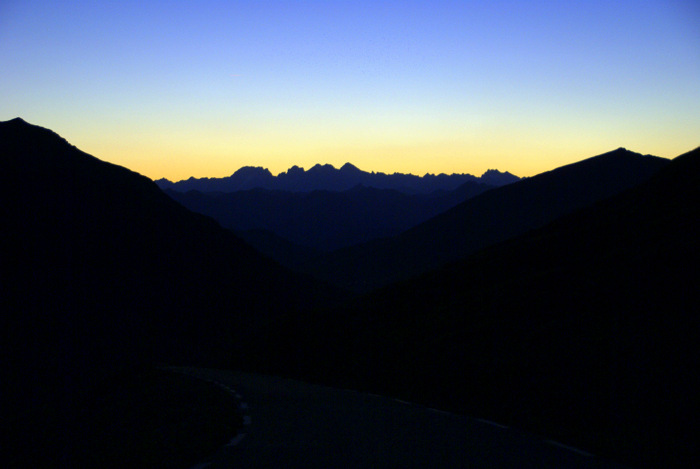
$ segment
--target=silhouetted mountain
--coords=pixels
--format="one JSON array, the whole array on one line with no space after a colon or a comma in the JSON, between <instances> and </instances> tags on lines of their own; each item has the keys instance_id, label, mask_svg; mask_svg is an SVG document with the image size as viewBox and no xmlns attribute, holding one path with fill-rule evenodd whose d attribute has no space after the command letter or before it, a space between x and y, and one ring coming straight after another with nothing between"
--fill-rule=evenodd
<instances>
[{"instance_id":1,"label":"silhouetted mountain","mask_svg":"<svg viewBox=\"0 0 700 469\"><path fill-rule=\"evenodd\" d=\"M480 179L483 183L499 187L505 185L515 182L517 182L520 178L517 177L508 172L501 172L497 170L493 169L489 169L482 175Z\"/></svg>"},{"instance_id":2,"label":"silhouetted mountain","mask_svg":"<svg viewBox=\"0 0 700 469\"><path fill-rule=\"evenodd\" d=\"M346 191L358 185L382 189L391 189L410 194L419 193L427 194L436 191L450 191L467 182L482 183L494 186L501 186L519 180L519 178L509 173L501 173L495 170L489 170L480 178L467 174L437 175L427 174L422 177L402 173L387 174L362 171L348 162L338 170L331 165L316 165L306 171L296 165L275 177L266 169L259 167L243 167L230 176L222 178L206 178L198 179L192 178L174 183L165 179L156 180L156 184L163 189L170 189L180 192L186 192L194 190L202 192L232 192L257 188L296 192L309 192L317 190L330 191Z\"/></svg>"},{"instance_id":3,"label":"silhouetted mountain","mask_svg":"<svg viewBox=\"0 0 700 469\"><path fill-rule=\"evenodd\" d=\"M344 287L360 291L365 291L422 273L468 255L480 249L544 225L563 215L620 192L642 182L668 163L666 159L638 154L622 149L614 151L563 167L489 191L470 199L427 221L395 237L375 241L334 252L322 257L305 267L308 272Z\"/></svg>"},{"instance_id":4,"label":"silhouetted mountain","mask_svg":"<svg viewBox=\"0 0 700 469\"><path fill-rule=\"evenodd\" d=\"M394 190L357 186L343 192L318 191L308 192L292 192L257 189L227 193L205 193L194 191L183 193L166 189L168 195L189 209L212 217L225 227L235 231L256 230L269 231L297 245L322 251L329 251L378 238L396 235L448 209L470 197L480 194L494 187L474 182L467 182L451 192L440 191L429 194L407 194ZM318 166L309 171L338 173L331 168Z\"/></svg>"},{"instance_id":5,"label":"silhouetted mountain","mask_svg":"<svg viewBox=\"0 0 700 469\"><path fill-rule=\"evenodd\" d=\"M17 444L39 445L32 442L38 429L49 432L66 426L91 390L124 368L148 361L223 364L234 354L238 339L275 315L306 308L331 300L334 291L290 272L266 258L210 218L190 212L165 195L152 181L124 168L106 163L78 150L51 131L16 119L0 123L0 156L3 167L3 302L6 312L2 320L4 357L12 357L3 368L3 400L13 408L13 415L3 416L6 427L14 430ZM49 455L67 441L69 431L64 428L52 441L41 441L43 454Z\"/></svg>"},{"instance_id":6,"label":"silhouetted mountain","mask_svg":"<svg viewBox=\"0 0 700 469\"><path fill-rule=\"evenodd\" d=\"M321 252L312 248L296 244L270 231L260 229L256 230L234 231L235 234L252 246L264 255L278 262L287 268L294 269L321 255Z\"/></svg>"},{"instance_id":7,"label":"silhouetted mountain","mask_svg":"<svg viewBox=\"0 0 700 469\"><path fill-rule=\"evenodd\" d=\"M699 277L700 254L700 148L674 160L646 182L582 210L576 211L542 228L480 251L467 259L406 282L381 289L336 313L291 319L279 325L270 343L283 343L283 350L296 350L271 364L317 379L333 380L344 386L363 387L437 407L461 411L527 429L599 454L636 465L660 467L692 467L698 461L697 435L700 354ZM612 158L635 161L640 158L620 151L585 163L599 168Z\"/></svg>"}]
</instances>

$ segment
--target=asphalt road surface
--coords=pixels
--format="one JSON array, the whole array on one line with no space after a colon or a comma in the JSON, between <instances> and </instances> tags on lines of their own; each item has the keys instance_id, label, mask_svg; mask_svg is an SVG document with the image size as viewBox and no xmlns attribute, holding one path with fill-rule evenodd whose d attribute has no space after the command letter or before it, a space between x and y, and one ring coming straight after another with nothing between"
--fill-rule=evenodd
<instances>
[{"instance_id":1,"label":"asphalt road surface","mask_svg":"<svg viewBox=\"0 0 700 469\"><path fill-rule=\"evenodd\" d=\"M183 369L186 373L216 382L228 388L235 399L239 399L244 415L244 429L227 446L194 467L198 469L209 468L483 468L616 468L620 466L600 459L591 454L490 422L435 410L422 406L375 395L308 384L288 379L223 370Z\"/></svg>"}]
</instances>

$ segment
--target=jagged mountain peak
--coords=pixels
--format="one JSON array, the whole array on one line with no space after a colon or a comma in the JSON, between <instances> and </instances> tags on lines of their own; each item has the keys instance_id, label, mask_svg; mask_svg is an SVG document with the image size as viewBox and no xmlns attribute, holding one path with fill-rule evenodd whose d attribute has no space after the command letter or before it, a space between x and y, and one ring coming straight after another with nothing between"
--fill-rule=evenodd
<instances>
[{"instance_id":1,"label":"jagged mountain peak","mask_svg":"<svg viewBox=\"0 0 700 469\"><path fill-rule=\"evenodd\" d=\"M485 172L484 172L480 178L482 182L493 185L500 186L512 183L517 181L521 179L509 172L502 172L496 169L489 169Z\"/></svg>"},{"instance_id":2,"label":"jagged mountain peak","mask_svg":"<svg viewBox=\"0 0 700 469\"><path fill-rule=\"evenodd\" d=\"M345 172L362 172L361 170L352 164L348 162L347 161L340 169L340 171Z\"/></svg>"},{"instance_id":3,"label":"jagged mountain peak","mask_svg":"<svg viewBox=\"0 0 700 469\"><path fill-rule=\"evenodd\" d=\"M317 164L310 168L308 172L313 172L324 171L328 172L332 171L336 171L336 169L333 165L329 164Z\"/></svg>"},{"instance_id":4,"label":"jagged mountain peak","mask_svg":"<svg viewBox=\"0 0 700 469\"><path fill-rule=\"evenodd\" d=\"M271 172L266 168L259 166L244 166L234 172L232 176L239 175L261 175L268 176L266 175L272 176Z\"/></svg>"},{"instance_id":5,"label":"jagged mountain peak","mask_svg":"<svg viewBox=\"0 0 700 469\"><path fill-rule=\"evenodd\" d=\"M402 279L469 255L484 247L551 222L556 218L618 193L644 181L668 163L667 159L641 156L624 150L596 156L568 165L480 194L395 237L340 251L318 259L318 271L314 265L309 270L348 288L364 291Z\"/></svg>"},{"instance_id":6,"label":"jagged mountain peak","mask_svg":"<svg viewBox=\"0 0 700 469\"><path fill-rule=\"evenodd\" d=\"M285 172L284 172L280 174L285 174L290 176L293 175L304 174L305 171L304 168L296 165L294 165Z\"/></svg>"},{"instance_id":7,"label":"jagged mountain peak","mask_svg":"<svg viewBox=\"0 0 700 469\"><path fill-rule=\"evenodd\" d=\"M258 167L243 167L227 178L207 178L183 180L175 183L162 179L156 181L161 188L168 188L181 192L196 190L203 192L232 192L257 188L298 192L308 192L316 190L345 191L359 184L380 189L392 189L407 193L429 193L440 190L449 192L468 182L500 186L519 180L517 176L507 173L496 172L483 179L467 174L428 174L421 176L396 172L389 174L378 172L367 172L348 162L338 169L330 164L316 164L308 170L295 165L276 176L272 175L269 170Z\"/></svg>"}]
</instances>

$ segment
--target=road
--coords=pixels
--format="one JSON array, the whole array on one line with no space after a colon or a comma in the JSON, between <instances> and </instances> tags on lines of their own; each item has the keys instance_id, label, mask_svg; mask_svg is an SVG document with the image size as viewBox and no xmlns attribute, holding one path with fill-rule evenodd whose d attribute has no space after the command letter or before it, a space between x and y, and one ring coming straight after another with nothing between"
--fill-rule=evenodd
<instances>
[{"instance_id":1,"label":"road","mask_svg":"<svg viewBox=\"0 0 700 469\"><path fill-rule=\"evenodd\" d=\"M243 431L230 444L195 467L199 469L231 468L445 468L616 468L621 467L581 451L491 422L444 412L380 396L320 386L282 378L220 370L189 369L182 370L201 378L215 381L231 389L232 397L239 396L245 417Z\"/></svg>"}]
</instances>

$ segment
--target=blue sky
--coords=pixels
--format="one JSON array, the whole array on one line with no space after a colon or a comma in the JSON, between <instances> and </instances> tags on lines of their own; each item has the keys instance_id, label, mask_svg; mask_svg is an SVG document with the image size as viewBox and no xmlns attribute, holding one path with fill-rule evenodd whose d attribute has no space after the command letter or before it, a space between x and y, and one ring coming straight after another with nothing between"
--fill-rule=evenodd
<instances>
[{"instance_id":1,"label":"blue sky","mask_svg":"<svg viewBox=\"0 0 700 469\"><path fill-rule=\"evenodd\" d=\"M0 10L0 121L19 116L32 123L53 129L84 151L152 177L180 178L229 175L243 165L265 166L275 174L296 164L307 168L318 162L339 166L348 161L365 170L417 173L464 172L478 174L492 167L527 176L623 146L635 151L671 158L700 144L700 1L477 2L469 1L286 1L117 2L2 0Z\"/></svg>"}]
</instances>

